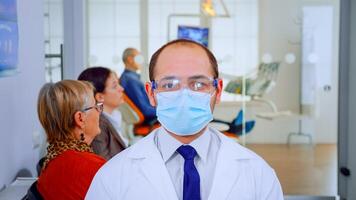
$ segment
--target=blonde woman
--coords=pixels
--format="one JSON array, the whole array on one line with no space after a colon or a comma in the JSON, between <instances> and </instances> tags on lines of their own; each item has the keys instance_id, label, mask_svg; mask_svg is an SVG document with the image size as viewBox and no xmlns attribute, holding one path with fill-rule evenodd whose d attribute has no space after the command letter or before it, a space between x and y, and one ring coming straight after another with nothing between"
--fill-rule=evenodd
<instances>
[{"instance_id":1,"label":"blonde woman","mask_svg":"<svg viewBox=\"0 0 356 200\"><path fill-rule=\"evenodd\" d=\"M93 87L89 82L70 80L64 80L53 84L49 83L44 85L40 91L38 99L38 117L46 133L49 145L47 149L47 153L42 170L41 174L38 180L37 188L44 199L83 199L96 172L106 162L103 158L93 153L90 145L94 138L100 133L99 122L99 117L103 109L103 104L94 100Z\"/></svg>"}]
</instances>

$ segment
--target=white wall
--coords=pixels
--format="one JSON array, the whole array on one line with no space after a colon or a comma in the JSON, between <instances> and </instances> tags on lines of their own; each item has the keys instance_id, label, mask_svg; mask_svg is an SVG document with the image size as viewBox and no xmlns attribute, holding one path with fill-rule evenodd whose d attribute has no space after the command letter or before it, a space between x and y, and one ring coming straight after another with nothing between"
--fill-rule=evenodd
<instances>
[{"instance_id":1,"label":"white wall","mask_svg":"<svg viewBox=\"0 0 356 200\"><path fill-rule=\"evenodd\" d=\"M38 150L33 148L32 136L34 132L41 131L36 112L36 105L37 97L40 87L45 83L44 57L43 0L17 0L18 14L19 40L19 58L18 69L20 73L14 76L0 78L0 125L1 129L0 134L0 188L5 184L9 184L14 178L19 169L25 168L30 169L35 176L35 167L38 157Z\"/></svg>"},{"instance_id":2,"label":"white wall","mask_svg":"<svg viewBox=\"0 0 356 200\"><path fill-rule=\"evenodd\" d=\"M88 28L89 32L88 34L89 60L88 62L89 66L103 66L108 67L116 71L120 75L124 69L124 65L121 59L123 51L128 47L132 47L140 49L140 12L139 0L120 1L110 0L102 1L104 0L88 0Z\"/></svg>"}]
</instances>

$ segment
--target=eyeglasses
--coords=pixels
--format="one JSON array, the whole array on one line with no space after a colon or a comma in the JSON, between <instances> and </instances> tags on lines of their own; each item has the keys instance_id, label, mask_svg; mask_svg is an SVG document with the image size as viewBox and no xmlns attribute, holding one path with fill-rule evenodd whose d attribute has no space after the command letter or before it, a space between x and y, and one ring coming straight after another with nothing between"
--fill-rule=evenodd
<instances>
[{"instance_id":1,"label":"eyeglasses","mask_svg":"<svg viewBox=\"0 0 356 200\"><path fill-rule=\"evenodd\" d=\"M82 110L84 112L94 108L99 112L101 113L103 111L104 107L102 102L99 102L97 103L93 106L86 108Z\"/></svg>"},{"instance_id":2,"label":"eyeglasses","mask_svg":"<svg viewBox=\"0 0 356 200\"><path fill-rule=\"evenodd\" d=\"M192 76L194 77L189 77L186 82L187 82L187 86L186 87L191 90L196 92L209 93L213 92L217 87L218 83L218 79L215 79L203 76ZM156 91L157 92L164 92L177 91L182 89L183 88L183 84L182 79L175 77L166 77L162 79L157 81L155 81L155 80L151 82L152 86L152 89Z\"/></svg>"}]
</instances>

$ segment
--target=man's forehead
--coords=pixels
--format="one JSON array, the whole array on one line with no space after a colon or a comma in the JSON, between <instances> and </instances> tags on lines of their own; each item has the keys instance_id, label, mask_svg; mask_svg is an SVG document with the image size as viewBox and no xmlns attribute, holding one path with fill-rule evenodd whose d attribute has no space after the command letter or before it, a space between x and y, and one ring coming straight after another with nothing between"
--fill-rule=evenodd
<instances>
[{"instance_id":1,"label":"man's forehead","mask_svg":"<svg viewBox=\"0 0 356 200\"><path fill-rule=\"evenodd\" d=\"M192 43L174 43L176 44L172 44L163 49L161 53L173 51L199 51L203 54L206 54L202 47L199 46L199 45Z\"/></svg>"},{"instance_id":2,"label":"man's forehead","mask_svg":"<svg viewBox=\"0 0 356 200\"><path fill-rule=\"evenodd\" d=\"M181 78L185 77L198 76L212 77L214 74L209 62L208 58L203 60L200 56L193 55L189 55L189 58L184 56L180 54L182 52L176 52L181 55L172 54L166 57L162 57L162 60L157 62L155 73L155 78L161 78L169 76L177 76Z\"/></svg>"},{"instance_id":3,"label":"man's forehead","mask_svg":"<svg viewBox=\"0 0 356 200\"><path fill-rule=\"evenodd\" d=\"M211 63L210 57L204 48L199 45L189 42L181 42L172 44L163 48L157 57L154 65L155 67L149 70L153 70L152 79L160 79L167 76L175 76L186 77L194 75L203 75L209 77L215 77L215 73Z\"/></svg>"},{"instance_id":4,"label":"man's forehead","mask_svg":"<svg viewBox=\"0 0 356 200\"><path fill-rule=\"evenodd\" d=\"M198 61L203 62L209 63L209 58L205 51L200 47L196 45L188 45L174 44L170 46L169 46L162 50L157 60L157 62L158 66L161 61L172 63L170 62L176 62L177 60L181 60L190 59L191 61L198 62Z\"/></svg>"}]
</instances>

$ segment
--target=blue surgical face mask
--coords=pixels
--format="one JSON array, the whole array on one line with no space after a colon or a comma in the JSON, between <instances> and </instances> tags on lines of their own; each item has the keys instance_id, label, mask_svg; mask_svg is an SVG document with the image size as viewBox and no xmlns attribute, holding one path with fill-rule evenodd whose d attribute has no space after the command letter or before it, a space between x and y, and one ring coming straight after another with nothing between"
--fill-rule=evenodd
<instances>
[{"instance_id":1,"label":"blue surgical face mask","mask_svg":"<svg viewBox=\"0 0 356 200\"><path fill-rule=\"evenodd\" d=\"M171 132L177 135L184 136L193 135L197 133L203 129L213 118L212 112L210 106L211 94L192 91L188 89L182 89L178 91L168 92L161 92L156 94L157 100L157 114L158 120L162 125L166 129Z\"/></svg>"}]
</instances>

